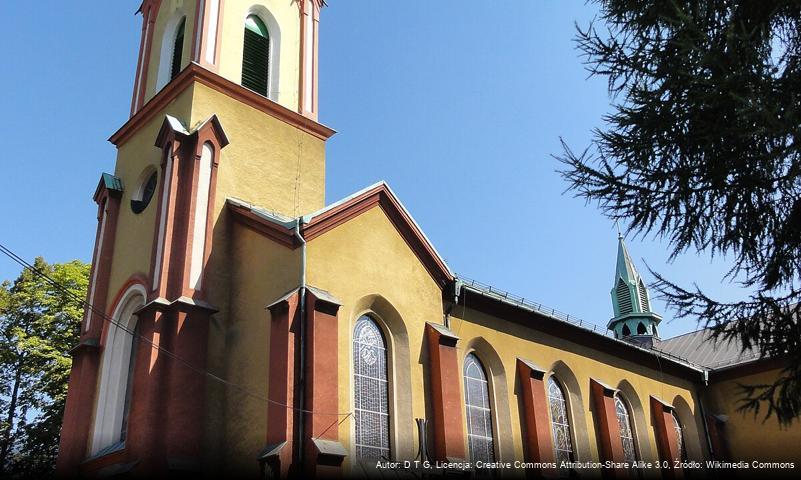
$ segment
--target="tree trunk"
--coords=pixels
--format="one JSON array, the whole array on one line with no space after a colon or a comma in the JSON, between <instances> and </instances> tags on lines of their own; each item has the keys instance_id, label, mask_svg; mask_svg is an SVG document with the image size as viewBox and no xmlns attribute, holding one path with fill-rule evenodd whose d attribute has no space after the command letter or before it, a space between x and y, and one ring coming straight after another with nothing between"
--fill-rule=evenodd
<instances>
[{"instance_id":1,"label":"tree trunk","mask_svg":"<svg viewBox=\"0 0 801 480\"><path fill-rule=\"evenodd\" d=\"M22 381L23 361L21 357L17 363L14 383L7 416L7 426L3 435L2 446L0 449L0 477L4 472L9 451L11 444L11 439L16 412L20 386Z\"/></svg>"}]
</instances>

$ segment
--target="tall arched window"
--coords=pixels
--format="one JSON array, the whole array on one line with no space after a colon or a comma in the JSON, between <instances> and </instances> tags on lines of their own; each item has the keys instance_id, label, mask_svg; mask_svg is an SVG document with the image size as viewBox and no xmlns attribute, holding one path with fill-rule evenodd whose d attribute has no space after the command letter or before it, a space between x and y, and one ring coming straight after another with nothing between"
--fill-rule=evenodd
<instances>
[{"instance_id":1,"label":"tall arched window","mask_svg":"<svg viewBox=\"0 0 801 480\"><path fill-rule=\"evenodd\" d=\"M123 446L128 434L128 415L130 408L133 381L138 325L136 311L143 305L146 294L144 286L137 284L127 290L112 316L116 322L110 323L106 335L101 362L100 380L95 414L91 453L97 455L112 451Z\"/></svg>"},{"instance_id":2,"label":"tall arched window","mask_svg":"<svg viewBox=\"0 0 801 480\"><path fill-rule=\"evenodd\" d=\"M573 461L574 455L571 436L567 403L563 388L555 376L551 375L548 380L548 396L550 411L550 416L554 446L555 459L558 467L563 460L569 462Z\"/></svg>"},{"instance_id":3,"label":"tall arched window","mask_svg":"<svg viewBox=\"0 0 801 480\"><path fill-rule=\"evenodd\" d=\"M175 40L173 46L171 62L170 80L174 79L179 74L181 70L183 48L184 44L185 28L186 19L185 17L181 20L177 31Z\"/></svg>"},{"instance_id":4,"label":"tall arched window","mask_svg":"<svg viewBox=\"0 0 801 480\"><path fill-rule=\"evenodd\" d=\"M471 461L494 462L494 449L491 408L487 378L483 367L476 354L470 353L465 359L463 375L464 383L468 444L469 448L469 457Z\"/></svg>"},{"instance_id":5,"label":"tall arched window","mask_svg":"<svg viewBox=\"0 0 801 480\"><path fill-rule=\"evenodd\" d=\"M632 464L637 461L637 455L634 441L633 430L630 411L625 401L622 399L620 394L616 394L614 398L617 418L624 456L624 460Z\"/></svg>"},{"instance_id":6,"label":"tall arched window","mask_svg":"<svg viewBox=\"0 0 801 480\"><path fill-rule=\"evenodd\" d=\"M389 408L389 395L387 367L387 354L386 343L380 328L374 320L365 315L358 319L354 330L353 351L354 379L354 412L356 456L363 459L388 459L390 455Z\"/></svg>"},{"instance_id":7,"label":"tall arched window","mask_svg":"<svg viewBox=\"0 0 801 480\"><path fill-rule=\"evenodd\" d=\"M674 460L684 461L687 459L686 448L683 435L683 428L675 412L673 412L672 415L673 424L677 447L677 451L678 457Z\"/></svg>"},{"instance_id":8,"label":"tall arched window","mask_svg":"<svg viewBox=\"0 0 801 480\"><path fill-rule=\"evenodd\" d=\"M269 33L263 21L256 15L251 14L245 19L242 74L242 85L247 88L268 97L268 81L270 46L270 40Z\"/></svg>"}]
</instances>

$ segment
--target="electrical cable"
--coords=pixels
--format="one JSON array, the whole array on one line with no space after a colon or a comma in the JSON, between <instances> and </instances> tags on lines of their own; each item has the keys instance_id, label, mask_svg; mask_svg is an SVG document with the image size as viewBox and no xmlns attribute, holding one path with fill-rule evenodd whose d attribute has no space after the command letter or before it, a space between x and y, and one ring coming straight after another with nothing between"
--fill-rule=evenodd
<instances>
[{"instance_id":1,"label":"electrical cable","mask_svg":"<svg viewBox=\"0 0 801 480\"><path fill-rule=\"evenodd\" d=\"M261 395L252 391L246 387L229 381L207 370L202 369L193 365L188 361L130 329L122 325L116 320L107 315L52 278L44 272L32 265L0 242L0 251L12 260L36 274L54 286L60 291L70 297L79 301L82 306L133 337L137 337L141 341L150 345L156 350L168 357L178 362L196 373L200 374L253 398L264 402L284 407L299 412L323 416L350 416L353 412L329 413L297 408Z\"/></svg>"}]
</instances>

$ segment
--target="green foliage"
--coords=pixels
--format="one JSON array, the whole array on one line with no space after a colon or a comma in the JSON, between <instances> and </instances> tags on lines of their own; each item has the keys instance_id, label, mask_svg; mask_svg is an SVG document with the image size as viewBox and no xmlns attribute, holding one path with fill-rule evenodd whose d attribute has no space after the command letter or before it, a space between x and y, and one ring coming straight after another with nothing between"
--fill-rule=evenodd
<instances>
[{"instance_id":1,"label":"green foliage","mask_svg":"<svg viewBox=\"0 0 801 480\"><path fill-rule=\"evenodd\" d=\"M799 318L801 267L801 146L798 142L801 124L801 2L781 0L742 2L731 0L598 0L602 14L585 29L578 27L577 42L591 74L607 77L613 112L603 118L604 126L594 131L592 144L579 155L563 143L563 175L577 195L598 203L609 218L629 220L629 232L666 238L672 246L671 258L690 249L733 258L734 266L726 278L754 291L745 301L726 303L708 297L698 287L682 288L657 273L655 287L682 318L700 319L718 339L734 339L763 356L788 356L789 365L774 384L744 388L741 408L757 413L764 407L786 425L801 415L801 328Z\"/></svg>"},{"instance_id":2,"label":"green foliage","mask_svg":"<svg viewBox=\"0 0 801 480\"><path fill-rule=\"evenodd\" d=\"M48 264L41 258L36 258L34 265L35 269L57 282L59 287L29 269L25 269L13 283L4 282L0 288L0 399L0 417L2 421L0 432L0 473L12 476L41 477L52 475L71 364L68 352L78 341L83 305L79 299L85 298L90 268L87 264L77 261L60 264Z\"/></svg>"}]
</instances>

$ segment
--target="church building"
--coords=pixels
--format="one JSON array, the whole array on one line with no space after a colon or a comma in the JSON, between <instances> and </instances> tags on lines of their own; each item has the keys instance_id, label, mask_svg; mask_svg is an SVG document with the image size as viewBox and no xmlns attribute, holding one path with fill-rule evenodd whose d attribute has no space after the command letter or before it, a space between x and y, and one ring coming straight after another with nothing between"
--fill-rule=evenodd
<instances>
[{"instance_id":1,"label":"church building","mask_svg":"<svg viewBox=\"0 0 801 480\"><path fill-rule=\"evenodd\" d=\"M73 360L57 465L60 477L159 477L175 475L246 478L330 477L419 475L403 467L403 460L441 462L430 474L481 475L483 465L514 465L494 470L501 477L550 476L677 478L706 475L688 462L713 460L800 461L801 429L785 429L736 412L737 383L769 383L782 369L783 361L742 353L738 345L714 344L705 330L661 340L647 287L620 238L611 295L613 317L605 329L536 303L455 275L389 186L382 181L332 203L325 203L326 141L336 132L318 121L318 42L323 0L144 0L138 12L143 21L129 118L109 139L118 150L114 173L102 173L94 195L98 221L86 311ZM609 470L580 464L605 461L653 465ZM389 460L402 462L393 472L376 467Z\"/></svg>"}]
</instances>

